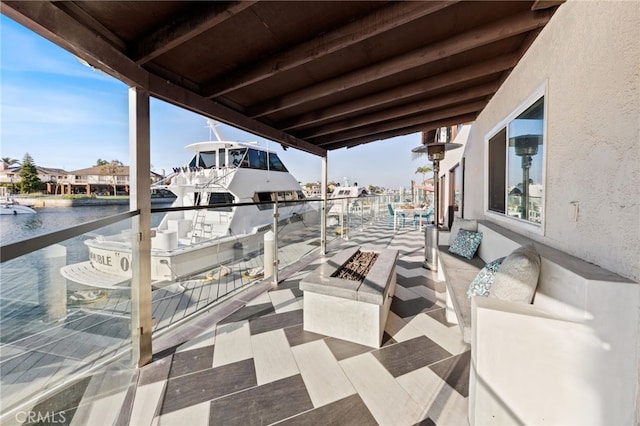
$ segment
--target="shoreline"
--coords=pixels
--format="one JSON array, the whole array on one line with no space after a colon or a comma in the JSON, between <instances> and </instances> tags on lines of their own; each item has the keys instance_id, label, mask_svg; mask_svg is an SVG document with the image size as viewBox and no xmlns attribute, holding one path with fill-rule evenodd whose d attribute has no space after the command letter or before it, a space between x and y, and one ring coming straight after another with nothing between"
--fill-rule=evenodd
<instances>
[{"instance_id":1,"label":"shoreline","mask_svg":"<svg viewBox=\"0 0 640 426\"><path fill-rule=\"evenodd\" d=\"M103 198L89 198L67 199L59 198L37 197L32 198L26 197L15 197L15 200L22 205L27 205L34 208L53 207L76 207L91 206L114 205L129 205L129 198L119 198L115 199ZM175 197L154 197L150 199L152 204L165 204L172 203L175 199Z\"/></svg>"}]
</instances>

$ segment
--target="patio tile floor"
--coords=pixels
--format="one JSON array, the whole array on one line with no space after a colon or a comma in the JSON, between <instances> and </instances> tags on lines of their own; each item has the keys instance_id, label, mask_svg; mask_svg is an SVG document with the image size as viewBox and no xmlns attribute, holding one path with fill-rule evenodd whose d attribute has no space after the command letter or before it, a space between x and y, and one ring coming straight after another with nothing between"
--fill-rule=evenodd
<instances>
[{"instance_id":1,"label":"patio tile floor","mask_svg":"<svg viewBox=\"0 0 640 426\"><path fill-rule=\"evenodd\" d=\"M153 392L153 401L138 393L142 390L139 385L134 399L145 398L148 410L154 413L150 424L182 424L193 417L198 424L358 424L412 425L419 424L467 424L468 381L470 357L469 347L462 342L459 327L446 323L442 301L443 286L431 271L422 268L423 233L406 228L395 232L382 224L379 229L371 229L343 243L342 247L363 244L399 249L398 278L399 291L393 301L382 348L375 349L338 339L304 331L302 309L303 294L298 287L299 281L323 259L318 258L296 271L277 287L258 297L255 304L249 303L203 333L215 338L205 339L207 345L182 352L180 348L198 339L191 339L140 370L142 377L159 376L146 370L154 370L154 364L171 362L162 390ZM224 354L224 362L216 361L216 353Z\"/></svg>"},{"instance_id":2,"label":"patio tile floor","mask_svg":"<svg viewBox=\"0 0 640 426\"><path fill-rule=\"evenodd\" d=\"M153 362L135 372L130 384L118 394L108 394L113 404L100 404L93 393L92 401L80 401L76 419L72 408L68 412L68 420L98 419L108 424L155 425L251 425L255 424L424 425L467 425L470 347L462 341L459 326L446 323L444 312L444 286L431 271L422 268L424 234L410 227L393 230L385 220L342 242L340 248L364 244L399 250L397 290L393 300L381 349L376 349L303 330L303 292L299 290L299 281L324 260L318 256L308 258L281 274L287 279L262 294L249 293L221 308L222 315L207 323L207 315L179 326L173 335L154 341L155 352ZM76 394L82 394L88 385L76 386ZM329 257L339 249L332 246Z\"/></svg>"}]
</instances>

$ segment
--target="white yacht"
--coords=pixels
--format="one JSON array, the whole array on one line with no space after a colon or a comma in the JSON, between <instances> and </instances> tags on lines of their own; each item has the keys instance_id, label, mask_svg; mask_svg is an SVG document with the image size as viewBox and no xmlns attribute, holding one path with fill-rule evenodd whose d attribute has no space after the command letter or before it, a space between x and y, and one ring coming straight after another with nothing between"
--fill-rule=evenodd
<instances>
[{"instance_id":1,"label":"white yacht","mask_svg":"<svg viewBox=\"0 0 640 426\"><path fill-rule=\"evenodd\" d=\"M276 153L271 152L255 143L210 141L186 145L186 150L193 153L191 161L182 167L175 168L172 174L153 188L170 190L177 197L172 207L202 206L202 209L173 211L167 212L158 226L152 239L151 260L151 275L154 282L172 281L210 269L234 258L234 248L246 243L260 243L264 232L273 228L273 201L278 201L279 222L298 223L319 213L306 203L295 202L305 198L299 183L288 171ZM131 278L131 241L130 230L115 235L101 236L85 241L89 249L89 261L63 267L62 274L70 280L88 285L108 288L125 284ZM231 202L244 205L230 206Z\"/></svg>"},{"instance_id":2,"label":"white yacht","mask_svg":"<svg viewBox=\"0 0 640 426\"><path fill-rule=\"evenodd\" d=\"M21 204L7 193L5 188L0 188L0 215L33 214L37 213L34 209L26 205Z\"/></svg>"},{"instance_id":3,"label":"white yacht","mask_svg":"<svg viewBox=\"0 0 640 426\"><path fill-rule=\"evenodd\" d=\"M352 186L346 176L343 180L343 185L335 187L331 197L331 206L327 214L330 218L331 221L342 216L344 212L352 213L358 210L363 206L356 200L350 200L368 196L369 194L365 187L359 186L356 181Z\"/></svg>"}]
</instances>

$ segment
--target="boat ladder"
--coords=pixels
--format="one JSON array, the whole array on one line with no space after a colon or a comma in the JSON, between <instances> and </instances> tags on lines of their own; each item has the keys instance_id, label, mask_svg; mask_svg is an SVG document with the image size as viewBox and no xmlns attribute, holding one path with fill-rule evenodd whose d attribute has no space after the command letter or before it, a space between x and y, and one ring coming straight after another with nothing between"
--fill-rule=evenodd
<instances>
[{"instance_id":1,"label":"boat ladder","mask_svg":"<svg viewBox=\"0 0 640 426\"><path fill-rule=\"evenodd\" d=\"M213 224L209 223L205 221L207 214L208 209L200 209L196 211L193 221L191 239L192 244L199 242L206 238L213 239ZM209 205L210 193L207 193L205 204Z\"/></svg>"}]
</instances>

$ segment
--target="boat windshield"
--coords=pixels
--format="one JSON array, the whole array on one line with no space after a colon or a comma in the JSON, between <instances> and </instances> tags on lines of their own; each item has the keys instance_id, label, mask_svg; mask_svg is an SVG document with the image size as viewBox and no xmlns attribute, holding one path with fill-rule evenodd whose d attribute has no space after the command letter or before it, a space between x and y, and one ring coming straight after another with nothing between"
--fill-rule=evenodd
<instances>
[{"instance_id":1,"label":"boat windshield","mask_svg":"<svg viewBox=\"0 0 640 426\"><path fill-rule=\"evenodd\" d=\"M239 149L235 148L236 149L229 149L228 153L229 157L230 166L237 167L249 167L249 161L245 154L248 149L244 148Z\"/></svg>"},{"instance_id":2,"label":"boat windshield","mask_svg":"<svg viewBox=\"0 0 640 426\"><path fill-rule=\"evenodd\" d=\"M269 153L265 151L248 148L248 162L243 162L240 167L254 169L286 172L288 171L276 153Z\"/></svg>"},{"instance_id":3,"label":"boat windshield","mask_svg":"<svg viewBox=\"0 0 640 426\"><path fill-rule=\"evenodd\" d=\"M216 165L215 161L215 157L216 153L214 152L200 152L198 165L201 167L206 168L215 168Z\"/></svg>"},{"instance_id":4,"label":"boat windshield","mask_svg":"<svg viewBox=\"0 0 640 426\"><path fill-rule=\"evenodd\" d=\"M217 167L222 168L227 167L226 161L228 157L230 167L249 168L253 169L285 172L289 172L276 153L270 153L265 151L249 148L231 148L226 151L223 149L212 151L199 152L192 158L189 164L189 168L196 168L213 169ZM216 165L216 155L218 160Z\"/></svg>"}]
</instances>

